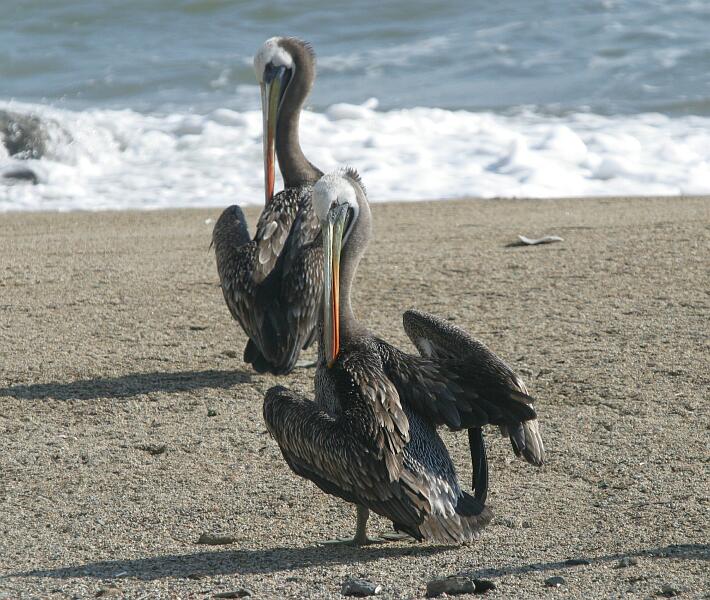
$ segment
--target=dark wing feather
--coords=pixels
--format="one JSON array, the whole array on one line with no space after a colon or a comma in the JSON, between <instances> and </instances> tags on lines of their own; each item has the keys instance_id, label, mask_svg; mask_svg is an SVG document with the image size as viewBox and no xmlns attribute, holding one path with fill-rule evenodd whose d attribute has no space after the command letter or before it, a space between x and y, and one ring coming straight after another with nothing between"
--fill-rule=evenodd
<instances>
[{"instance_id":1,"label":"dark wing feather","mask_svg":"<svg viewBox=\"0 0 710 600\"><path fill-rule=\"evenodd\" d=\"M252 276L255 283L262 283L273 270L287 242L297 215L302 194L302 188L290 188L276 194L263 210L258 221L254 240L256 244L256 254Z\"/></svg>"},{"instance_id":2,"label":"dark wing feather","mask_svg":"<svg viewBox=\"0 0 710 600\"><path fill-rule=\"evenodd\" d=\"M522 455L531 463L541 465L544 459L544 450L531 397L522 381L509 366L483 344L458 327L427 313L416 311L406 311L403 318L404 329L423 357L415 357L396 351L391 353L395 365L393 379L399 372L398 384L407 390L402 395L412 399L414 408L438 424L445 424L455 429L477 427L487 424L499 425L504 432L509 434L516 454ZM443 384L447 392L440 392Z\"/></svg>"},{"instance_id":3,"label":"dark wing feather","mask_svg":"<svg viewBox=\"0 0 710 600\"><path fill-rule=\"evenodd\" d=\"M391 472L391 465L381 457L378 444L368 444L362 432L363 422L346 414L336 417L327 413L317 404L281 386L268 389L264 402L263 411L268 430L276 440L287 462L295 473L312 481L324 491L349 501L364 505L398 522L405 523L416 523L422 520L402 492L397 473Z\"/></svg>"},{"instance_id":4,"label":"dark wing feather","mask_svg":"<svg viewBox=\"0 0 710 600\"><path fill-rule=\"evenodd\" d=\"M340 395L346 397L345 402L349 409L344 413L353 421L353 425L365 427L360 438L374 440L378 459L385 461L391 480L397 479L401 473L404 447L409 441L409 422L401 403L398 391L383 371L380 359L376 352L350 354L344 360L340 361L334 374L339 382Z\"/></svg>"},{"instance_id":5,"label":"dark wing feather","mask_svg":"<svg viewBox=\"0 0 710 600\"><path fill-rule=\"evenodd\" d=\"M212 243L214 247L220 284L226 303L233 318L237 320L249 337L256 340L257 345L261 346L260 334L264 315L262 306L255 303L254 299L258 288L252 277L258 251L256 243L250 239L245 216L239 206L233 205L224 210L217 221L213 230Z\"/></svg>"},{"instance_id":6,"label":"dark wing feather","mask_svg":"<svg viewBox=\"0 0 710 600\"><path fill-rule=\"evenodd\" d=\"M320 240L320 226L312 209L309 195L304 201L300 209L284 252L284 262L282 270L282 280L281 297L285 310L287 324L285 333L288 337L288 341L285 345L298 355L301 349L308 347L313 341L322 301L323 259L322 246ZM286 362L295 362L295 357L290 357Z\"/></svg>"},{"instance_id":7,"label":"dark wing feather","mask_svg":"<svg viewBox=\"0 0 710 600\"><path fill-rule=\"evenodd\" d=\"M322 291L321 254L318 238L319 226L311 207L312 188L308 185L285 190L276 195L261 214L254 240L250 240L243 214L236 206L225 210L215 226L213 237L220 280L225 300L233 317L238 321L250 339L245 350L245 359L259 371L268 370L276 374L289 373L294 366L301 350L313 341Z\"/></svg>"}]
</instances>

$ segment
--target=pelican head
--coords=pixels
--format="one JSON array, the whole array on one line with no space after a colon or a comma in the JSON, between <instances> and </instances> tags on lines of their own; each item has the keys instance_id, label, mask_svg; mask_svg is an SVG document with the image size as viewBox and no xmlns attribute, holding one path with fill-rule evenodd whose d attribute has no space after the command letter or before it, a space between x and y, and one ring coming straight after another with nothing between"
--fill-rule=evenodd
<instances>
[{"instance_id":1,"label":"pelican head","mask_svg":"<svg viewBox=\"0 0 710 600\"><path fill-rule=\"evenodd\" d=\"M284 103L284 98L296 75L297 65L306 70L308 77L306 94L310 88L314 74L313 52L309 44L295 38L287 37L274 37L267 40L256 53L253 60L254 69L261 89L265 183L266 202L270 202L274 192L275 164L275 139L278 118Z\"/></svg>"},{"instance_id":2,"label":"pelican head","mask_svg":"<svg viewBox=\"0 0 710 600\"><path fill-rule=\"evenodd\" d=\"M349 311L349 286L356 266L369 238L370 224L370 213L365 191L358 173L352 169L342 169L323 176L314 186L312 199L314 211L321 225L324 260L324 288L323 318L325 354L328 367L332 366L340 351L341 253L346 244L354 250L348 255L347 273L344 277L344 292Z\"/></svg>"}]
</instances>

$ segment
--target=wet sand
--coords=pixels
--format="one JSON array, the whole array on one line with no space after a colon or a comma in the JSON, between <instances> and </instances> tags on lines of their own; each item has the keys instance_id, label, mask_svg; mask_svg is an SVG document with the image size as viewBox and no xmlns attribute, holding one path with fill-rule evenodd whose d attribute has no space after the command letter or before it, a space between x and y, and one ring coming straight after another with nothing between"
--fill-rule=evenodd
<instances>
[{"instance_id":1,"label":"wet sand","mask_svg":"<svg viewBox=\"0 0 710 600\"><path fill-rule=\"evenodd\" d=\"M401 311L414 306L449 318L483 340L522 374L537 402L549 459L541 470L514 459L508 443L490 431L487 435L491 480L489 503L497 518L476 544L460 547L397 543L360 548L320 546L317 541L351 533L354 526L354 508L292 475L262 423L261 405L264 392L277 382L310 393L312 368L281 379L254 374L240 361L245 339L223 302L208 241L219 209L140 212L0 215L0 598L85 598L115 586L126 597L202 598L245 586L258 598L339 597L342 582L351 575L383 584L382 598L422 598L429 579L461 572L496 582L490 598L655 596L668 584L690 599L707 593L708 528L708 355L710 198L654 199L506 200L374 205L375 239L360 268L354 299L356 314L386 339L412 351L401 326ZM470 467L465 434L444 433L463 481L470 486ZM562 243L531 247L509 247L518 236L562 235ZM231 545L208 546L195 543L204 531L234 536ZM543 583L551 576L562 576L566 583L556 592ZM371 531L388 531L388 523L378 517L371 520ZM584 559L590 564L566 565L566 559ZM616 567L625 556L638 564Z\"/></svg>"}]
</instances>

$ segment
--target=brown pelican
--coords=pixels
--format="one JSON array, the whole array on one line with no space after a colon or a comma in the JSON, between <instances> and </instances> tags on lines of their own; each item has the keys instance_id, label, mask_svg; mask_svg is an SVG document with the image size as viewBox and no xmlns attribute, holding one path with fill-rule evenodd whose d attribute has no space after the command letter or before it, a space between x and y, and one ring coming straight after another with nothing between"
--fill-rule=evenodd
<instances>
[{"instance_id":1,"label":"brown pelican","mask_svg":"<svg viewBox=\"0 0 710 600\"><path fill-rule=\"evenodd\" d=\"M254 238L250 239L244 214L238 206L231 206L224 211L216 223L213 233L217 267L224 296L232 316L238 321L249 338L244 351L244 359L260 372L269 371L275 374L284 374L292 371L301 350L313 343L321 297L321 275L322 249L316 239L320 229L311 206L312 185L323 174L306 159L300 147L298 127L301 109L315 78L315 61L313 51L307 43L294 38L272 38L267 40L254 57L254 66L261 88L263 120L264 167L266 196L264 209L258 221ZM274 152L277 156L286 189L274 196Z\"/></svg>"},{"instance_id":2,"label":"brown pelican","mask_svg":"<svg viewBox=\"0 0 710 600\"><path fill-rule=\"evenodd\" d=\"M355 543L365 543L368 511L372 510L392 520L395 529L417 538L449 543L470 542L493 516L486 506L487 474L481 427L488 424L498 425L509 435L515 453L535 465L543 464L544 450L531 398L519 377L498 357L464 331L430 314L408 310L403 317L405 330L421 356L406 354L377 337L355 318L350 297L351 283L370 236L371 212L359 176L352 169L326 175L314 186L313 207L321 224L324 259L323 317L320 322L319 357L315 380L315 402L278 385L267 391L263 407L266 426L277 442L288 465L297 474L314 482L320 489L359 506ZM468 429L475 471L473 496L461 489L450 456L435 428L442 424L455 430Z\"/></svg>"}]
</instances>

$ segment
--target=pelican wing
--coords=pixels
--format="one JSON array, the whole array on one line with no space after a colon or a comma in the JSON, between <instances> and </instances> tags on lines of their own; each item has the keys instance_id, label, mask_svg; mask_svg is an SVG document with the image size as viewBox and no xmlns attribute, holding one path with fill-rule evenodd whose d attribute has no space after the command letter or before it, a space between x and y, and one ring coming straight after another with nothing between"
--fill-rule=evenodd
<instances>
[{"instance_id":1,"label":"pelican wing","mask_svg":"<svg viewBox=\"0 0 710 600\"><path fill-rule=\"evenodd\" d=\"M323 256L319 233L320 229L317 219L310 207L310 195L300 209L285 248L284 255L281 295L285 310L287 325L285 333L288 338L286 345L295 356L286 362L293 362L301 349L310 346L314 339L322 300Z\"/></svg>"},{"instance_id":2,"label":"pelican wing","mask_svg":"<svg viewBox=\"0 0 710 600\"><path fill-rule=\"evenodd\" d=\"M454 429L480 427L487 424L499 425L504 433L510 435L515 453L536 465L543 464L544 450L531 397L522 381L507 364L480 342L461 329L432 315L417 311L407 311L403 318L405 331L422 356L411 356L389 346L387 372L402 396L421 414L437 425L446 425Z\"/></svg>"},{"instance_id":3,"label":"pelican wing","mask_svg":"<svg viewBox=\"0 0 710 600\"><path fill-rule=\"evenodd\" d=\"M392 463L382 459L379 443L370 438L364 430L366 420L375 425L371 419L363 420L358 413L345 413L336 417L323 410L319 405L281 386L276 386L267 391L263 405L264 418L268 429L279 445L285 459L295 473L312 481L324 491L349 501L367 506L399 523L418 523L422 518L402 491L398 479L402 461L400 456L398 472L392 473Z\"/></svg>"},{"instance_id":4,"label":"pelican wing","mask_svg":"<svg viewBox=\"0 0 710 600\"><path fill-rule=\"evenodd\" d=\"M252 277L255 262L258 250L255 242L250 239L246 219L240 207L233 205L224 210L215 224L212 237L221 289L232 317L239 322L244 331L251 337L257 337L263 321L263 307L254 305L254 298L257 287Z\"/></svg>"},{"instance_id":5,"label":"pelican wing","mask_svg":"<svg viewBox=\"0 0 710 600\"><path fill-rule=\"evenodd\" d=\"M303 191L303 188L289 188L275 195L271 201L265 207L258 221L254 240L256 244L256 253L252 276L256 284L263 282L273 270L285 246L298 212Z\"/></svg>"}]
</instances>

